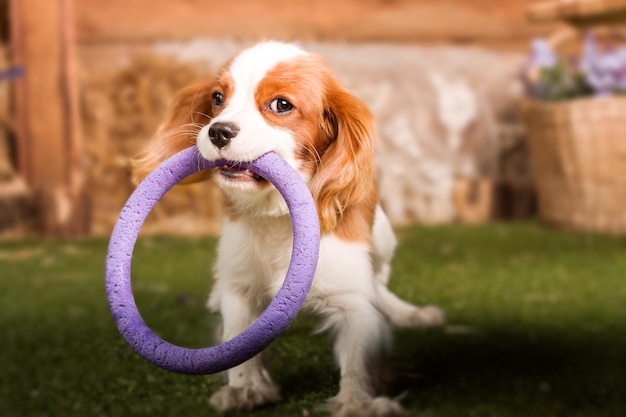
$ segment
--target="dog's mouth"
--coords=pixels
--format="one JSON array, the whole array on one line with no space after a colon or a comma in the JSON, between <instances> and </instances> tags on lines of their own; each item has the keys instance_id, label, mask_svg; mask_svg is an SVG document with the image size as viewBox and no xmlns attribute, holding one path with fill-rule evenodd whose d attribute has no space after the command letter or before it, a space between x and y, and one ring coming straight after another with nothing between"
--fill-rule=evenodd
<instances>
[{"instance_id":1,"label":"dog's mouth","mask_svg":"<svg viewBox=\"0 0 626 417\"><path fill-rule=\"evenodd\" d=\"M255 173L245 168L233 166L228 166L224 165L218 169L219 173L230 180L241 181L251 181L257 183L263 183L268 181L256 173Z\"/></svg>"}]
</instances>

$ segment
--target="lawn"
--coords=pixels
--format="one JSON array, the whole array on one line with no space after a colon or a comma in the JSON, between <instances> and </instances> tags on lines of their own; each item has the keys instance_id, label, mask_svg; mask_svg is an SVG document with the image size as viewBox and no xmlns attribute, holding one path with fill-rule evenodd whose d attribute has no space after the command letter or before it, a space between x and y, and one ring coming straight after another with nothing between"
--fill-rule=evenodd
<instances>
[{"instance_id":1,"label":"lawn","mask_svg":"<svg viewBox=\"0 0 626 417\"><path fill-rule=\"evenodd\" d=\"M396 347L389 359L396 376L390 387L391 395L402 395L409 416L434 417L577 417L626 415L626 239L551 230L529 223L461 227L412 227L397 230L401 243L395 259L391 288L413 302L438 304L446 310L449 322L446 328L426 331L402 330L395 333ZM208 405L208 397L222 382L222 376L180 376L153 367L134 354L121 339L110 316L104 292L103 273L107 242L101 239L74 242L41 241L0 243L0 417L89 416L217 416ZM148 324L170 342L190 347L210 346L216 321L203 307L210 287L211 264L215 247L214 238L141 238L134 257L133 278L138 305ZM283 404L254 412L253 416L301 417L323 415L315 407L336 391L338 381L328 339L323 335L311 335L313 321L300 319L268 348L272 352L271 369L283 389Z\"/></svg>"}]
</instances>

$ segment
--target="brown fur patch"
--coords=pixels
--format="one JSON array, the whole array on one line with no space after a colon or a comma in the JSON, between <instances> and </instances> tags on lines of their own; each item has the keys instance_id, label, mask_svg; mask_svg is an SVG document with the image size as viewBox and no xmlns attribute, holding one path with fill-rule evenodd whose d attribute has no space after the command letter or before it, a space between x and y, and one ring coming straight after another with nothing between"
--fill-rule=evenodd
<instances>
[{"instance_id":1,"label":"brown fur patch","mask_svg":"<svg viewBox=\"0 0 626 417\"><path fill-rule=\"evenodd\" d=\"M132 161L133 181L139 182L166 159L183 150L196 144L197 134L202 127L208 123L212 115L211 83L202 83L182 89L174 99L162 123L146 149ZM188 183L201 181L210 177L212 171L206 171L187 177L184 182Z\"/></svg>"},{"instance_id":2,"label":"brown fur patch","mask_svg":"<svg viewBox=\"0 0 626 417\"><path fill-rule=\"evenodd\" d=\"M309 187L317 204L322 234L334 233L342 239L352 241L369 241L377 202L377 189L374 170L373 119L365 104L340 85L320 59L314 56L305 56L277 65L258 86L256 97L259 110L270 124L291 131L297 143L296 153L303 168L313 175ZM284 98L295 107L290 113L276 114L269 110L269 103L276 98Z\"/></svg>"}]
</instances>

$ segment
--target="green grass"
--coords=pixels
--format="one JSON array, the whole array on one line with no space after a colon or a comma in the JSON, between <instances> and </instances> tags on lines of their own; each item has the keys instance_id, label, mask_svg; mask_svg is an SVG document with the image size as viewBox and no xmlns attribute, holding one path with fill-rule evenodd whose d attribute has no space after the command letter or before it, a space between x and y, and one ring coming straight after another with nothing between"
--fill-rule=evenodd
<instances>
[{"instance_id":1,"label":"green grass","mask_svg":"<svg viewBox=\"0 0 626 417\"><path fill-rule=\"evenodd\" d=\"M402 395L410 416L433 417L545 417L626 416L626 239L554 231L531 224L500 224L475 227L408 228L397 230L401 243L395 259L391 288L413 302L438 304L446 310L450 324L444 329L424 331L407 330L395 331L396 348L390 359L397 376L390 386L391 395ZM208 405L208 396L223 383L220 375L193 377L169 373L151 366L134 354L122 341L110 317L104 292L103 276L106 242L98 239L79 242L25 242L0 244L0 417L87 416L218 416ZM168 238L141 238L135 253L133 279L138 304L148 324L170 342L190 347L210 346L216 319L204 310L215 244L214 239ZM255 412L252 416L322 416L315 407L336 391L338 381L328 339L323 335L311 336L312 321L300 320L269 347L272 353L271 369L283 389L284 403Z\"/></svg>"}]
</instances>

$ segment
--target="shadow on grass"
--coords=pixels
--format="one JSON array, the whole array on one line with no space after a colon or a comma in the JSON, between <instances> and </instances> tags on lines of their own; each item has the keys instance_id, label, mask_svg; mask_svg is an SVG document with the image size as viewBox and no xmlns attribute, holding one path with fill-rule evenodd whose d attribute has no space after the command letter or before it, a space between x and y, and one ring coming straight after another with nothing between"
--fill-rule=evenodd
<instances>
[{"instance_id":1,"label":"shadow on grass","mask_svg":"<svg viewBox=\"0 0 626 417\"><path fill-rule=\"evenodd\" d=\"M441 331L416 332L402 331L397 334L397 347L393 362L398 376L393 385L394 392L405 392L404 404L410 409L423 411L415 415L428 416L428 409L437 409L437 415L524 416L621 416L626 408L624 396L626 360L626 329L612 333L577 335L535 330L531 335L511 329L491 328L479 334L463 335L451 335Z\"/></svg>"}]
</instances>

